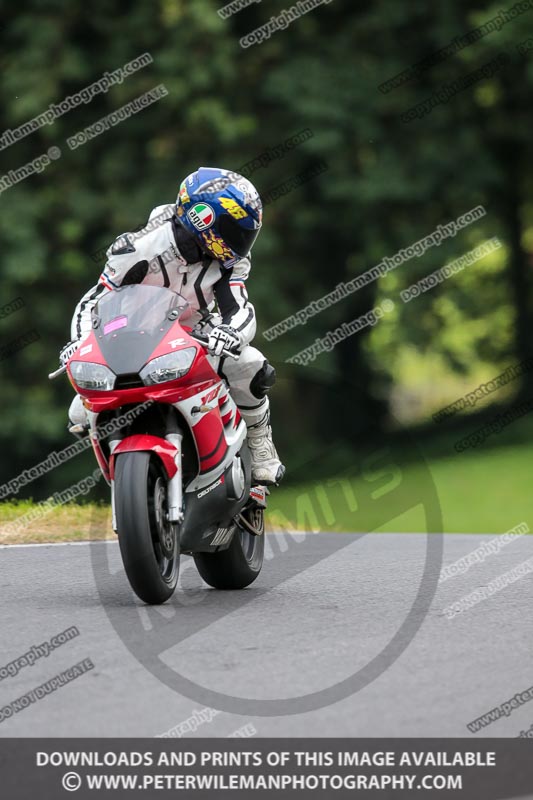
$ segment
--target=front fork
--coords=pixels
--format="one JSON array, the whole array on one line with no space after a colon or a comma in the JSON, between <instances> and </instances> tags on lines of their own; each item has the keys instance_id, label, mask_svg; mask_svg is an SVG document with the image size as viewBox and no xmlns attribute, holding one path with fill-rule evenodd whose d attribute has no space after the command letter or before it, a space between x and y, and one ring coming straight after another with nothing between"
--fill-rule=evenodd
<instances>
[{"instance_id":1,"label":"front fork","mask_svg":"<svg viewBox=\"0 0 533 800\"><path fill-rule=\"evenodd\" d=\"M168 482L168 512L169 522L178 523L182 522L184 516L183 501L183 484L182 461L182 442L183 436L179 433L167 434L165 438L176 448L175 462L177 469L176 473Z\"/></svg>"},{"instance_id":2,"label":"front fork","mask_svg":"<svg viewBox=\"0 0 533 800\"><path fill-rule=\"evenodd\" d=\"M114 478L110 479L111 496L112 518L112 523L113 531L117 534L118 527L116 515L115 487L115 482ZM111 440L109 443L110 451L111 456L118 445L119 445L121 440Z\"/></svg>"}]
</instances>

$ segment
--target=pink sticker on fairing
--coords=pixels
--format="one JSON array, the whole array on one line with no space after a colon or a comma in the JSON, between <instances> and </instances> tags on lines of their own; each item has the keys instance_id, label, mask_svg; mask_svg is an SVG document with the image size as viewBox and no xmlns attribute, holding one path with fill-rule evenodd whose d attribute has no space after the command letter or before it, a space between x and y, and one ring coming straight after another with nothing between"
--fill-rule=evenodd
<instances>
[{"instance_id":1,"label":"pink sticker on fairing","mask_svg":"<svg viewBox=\"0 0 533 800\"><path fill-rule=\"evenodd\" d=\"M126 316L122 316L116 318L104 326L104 335L112 332L116 330L127 326L128 319Z\"/></svg>"}]
</instances>

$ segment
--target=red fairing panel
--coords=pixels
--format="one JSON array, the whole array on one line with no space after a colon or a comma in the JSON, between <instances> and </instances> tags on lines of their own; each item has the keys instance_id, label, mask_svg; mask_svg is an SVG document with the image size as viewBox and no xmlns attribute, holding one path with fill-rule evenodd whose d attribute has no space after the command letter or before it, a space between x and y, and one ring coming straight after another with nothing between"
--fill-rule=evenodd
<instances>
[{"instance_id":1,"label":"red fairing panel","mask_svg":"<svg viewBox=\"0 0 533 800\"><path fill-rule=\"evenodd\" d=\"M113 410L128 404L142 403L150 400L157 403L176 403L195 395L200 391L206 391L221 380L216 376L211 379L197 385L186 386L182 389L183 378L178 381L169 382L151 387L143 387L105 392L99 392L88 390L77 390L86 401L90 410L97 413L107 410Z\"/></svg>"},{"instance_id":2,"label":"red fairing panel","mask_svg":"<svg viewBox=\"0 0 533 800\"><path fill-rule=\"evenodd\" d=\"M73 361L84 361L99 364L106 366L106 362L101 353L97 340L93 331L82 343L71 359ZM72 386L76 392L80 391L74 382L71 375L70 369L68 366L67 371L68 378Z\"/></svg>"},{"instance_id":3,"label":"red fairing panel","mask_svg":"<svg viewBox=\"0 0 533 800\"><path fill-rule=\"evenodd\" d=\"M156 436L144 434L137 434L122 440L113 453L110 460L110 475L112 480L114 477L115 459L120 453L141 451L146 452L153 452L158 455L162 462L169 478L172 478L177 472L177 467L175 461L175 457L177 453L176 447L166 440Z\"/></svg>"},{"instance_id":4,"label":"red fairing panel","mask_svg":"<svg viewBox=\"0 0 533 800\"><path fill-rule=\"evenodd\" d=\"M91 436L91 441L94 453L97 461L103 473L106 480L108 481L111 479L110 470L110 466L107 462L98 439L96 436Z\"/></svg>"},{"instance_id":5,"label":"red fairing panel","mask_svg":"<svg viewBox=\"0 0 533 800\"><path fill-rule=\"evenodd\" d=\"M216 407L201 418L199 422L192 427L192 431L195 439L200 459L200 475L213 469L222 462L227 452L228 448L226 441L224 429L218 407Z\"/></svg>"},{"instance_id":6,"label":"red fairing panel","mask_svg":"<svg viewBox=\"0 0 533 800\"><path fill-rule=\"evenodd\" d=\"M178 322L177 320L164 337L155 348L150 358L155 358L177 350L189 347L194 347L201 350L197 341L190 336L190 332Z\"/></svg>"},{"instance_id":7,"label":"red fairing panel","mask_svg":"<svg viewBox=\"0 0 533 800\"><path fill-rule=\"evenodd\" d=\"M233 412L231 409L228 413L222 416L222 421L223 425L227 425L231 419Z\"/></svg>"}]
</instances>

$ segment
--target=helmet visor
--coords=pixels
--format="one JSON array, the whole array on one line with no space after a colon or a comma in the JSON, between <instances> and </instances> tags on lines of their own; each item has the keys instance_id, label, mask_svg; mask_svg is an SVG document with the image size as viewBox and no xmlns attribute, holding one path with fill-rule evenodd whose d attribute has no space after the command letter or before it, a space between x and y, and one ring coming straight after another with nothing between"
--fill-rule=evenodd
<instances>
[{"instance_id":1,"label":"helmet visor","mask_svg":"<svg viewBox=\"0 0 533 800\"><path fill-rule=\"evenodd\" d=\"M256 229L250 229L242 227L234 218L227 214L223 214L218 218L216 226L217 232L229 247L240 256L244 257L248 255L260 231L260 226Z\"/></svg>"}]
</instances>

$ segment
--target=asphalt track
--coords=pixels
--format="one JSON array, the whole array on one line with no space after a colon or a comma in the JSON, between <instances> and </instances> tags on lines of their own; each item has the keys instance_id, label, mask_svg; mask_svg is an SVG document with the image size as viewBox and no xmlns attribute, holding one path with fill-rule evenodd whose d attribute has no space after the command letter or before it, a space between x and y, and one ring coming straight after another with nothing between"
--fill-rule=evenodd
<instances>
[{"instance_id":1,"label":"asphalt track","mask_svg":"<svg viewBox=\"0 0 533 800\"><path fill-rule=\"evenodd\" d=\"M320 708L289 715L207 713L187 735L227 737L243 726L260 736L417 737L515 737L533 725L533 701L529 701L474 735L466 728L467 723L533 685L531 661L533 574L528 574L472 608L448 620L444 608L533 556L533 536L523 536L459 576L439 584L428 611L414 621L418 630L402 654L390 663L378 657L401 625L418 593L425 562L427 537L422 534L307 534L289 542L267 535L269 558L258 581L245 592L219 593L201 583L191 559L182 559L182 582L174 600L161 610L148 610L135 601L121 569L117 543L0 547L0 668L38 644L75 625L81 635L0 682L0 709L79 661L90 657L96 668L0 722L0 737L157 736L195 716L206 706L202 688L241 697L278 700L320 691L358 672L374 659L382 674L354 694ZM170 674L175 669L197 686L191 698L181 695L143 665L125 645L154 644ZM449 564L494 537L456 534L444 536L444 564ZM121 629L119 636L110 619Z\"/></svg>"}]
</instances>

